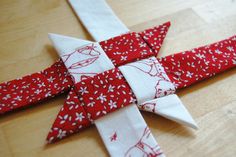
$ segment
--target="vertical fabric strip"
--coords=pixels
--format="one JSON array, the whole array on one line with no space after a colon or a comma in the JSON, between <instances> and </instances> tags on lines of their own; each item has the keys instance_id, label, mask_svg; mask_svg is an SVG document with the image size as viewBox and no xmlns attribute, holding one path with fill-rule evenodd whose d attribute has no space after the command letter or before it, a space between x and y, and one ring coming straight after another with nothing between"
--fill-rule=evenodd
<instances>
[{"instance_id":1,"label":"vertical fabric strip","mask_svg":"<svg viewBox=\"0 0 236 157\"><path fill-rule=\"evenodd\" d=\"M70 3L75 12L78 16L83 24L96 41L100 41L109 39L109 38L113 37L129 32L129 30L114 13L104 0L69 0Z\"/></svg>"}]
</instances>

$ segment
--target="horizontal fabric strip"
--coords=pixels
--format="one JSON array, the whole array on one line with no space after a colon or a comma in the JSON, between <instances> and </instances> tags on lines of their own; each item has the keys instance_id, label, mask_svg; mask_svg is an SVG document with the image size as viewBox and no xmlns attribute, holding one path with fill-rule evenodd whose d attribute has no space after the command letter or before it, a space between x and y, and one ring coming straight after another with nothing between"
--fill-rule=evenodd
<instances>
[{"instance_id":1,"label":"horizontal fabric strip","mask_svg":"<svg viewBox=\"0 0 236 157\"><path fill-rule=\"evenodd\" d=\"M141 104L146 101L149 100L167 95L171 94L175 92L175 88L171 81L169 79L161 64L159 63L155 57L151 57L147 59L145 59L131 63L119 67L119 69L122 73L132 89L136 97L139 104Z\"/></svg>"},{"instance_id":2,"label":"horizontal fabric strip","mask_svg":"<svg viewBox=\"0 0 236 157\"><path fill-rule=\"evenodd\" d=\"M95 120L102 116L106 115L107 113L111 112L128 105L132 103L135 103L136 101L135 97L130 87L124 78L121 72L116 68L109 70L95 76L93 78L84 80L76 84L75 87L77 88L77 92L79 96L80 101L83 102L83 106L88 116L91 121Z\"/></svg>"},{"instance_id":3,"label":"horizontal fabric strip","mask_svg":"<svg viewBox=\"0 0 236 157\"><path fill-rule=\"evenodd\" d=\"M0 84L0 114L26 106L40 101L51 97L61 93L69 90L73 83L73 82L67 70L62 61L63 60L59 60L56 62L50 67L40 72L25 76L21 78Z\"/></svg>"},{"instance_id":4,"label":"horizontal fabric strip","mask_svg":"<svg viewBox=\"0 0 236 157\"><path fill-rule=\"evenodd\" d=\"M108 40L100 42L99 43L103 49L106 53L108 57L112 60L112 63L116 66L118 66L141 59L149 57L154 55L153 51L152 51L148 45L138 33L132 32L130 33L129 33L112 38Z\"/></svg>"},{"instance_id":5,"label":"horizontal fabric strip","mask_svg":"<svg viewBox=\"0 0 236 157\"><path fill-rule=\"evenodd\" d=\"M191 85L202 80L213 76L228 69L232 68L236 66L236 35L227 39L211 44L190 50L191 51L186 51L158 59L164 68L168 76L178 89L186 87Z\"/></svg>"},{"instance_id":6,"label":"horizontal fabric strip","mask_svg":"<svg viewBox=\"0 0 236 157\"><path fill-rule=\"evenodd\" d=\"M61 60L55 62L52 66L40 72L34 74L28 75L18 79L6 82L0 84L0 114L1 114L17 109L34 104L41 101L55 96L61 93L65 92L69 90L73 84L71 78L68 74L65 66ZM89 41L73 38L66 37L61 35L50 34L51 40L53 40L55 46L58 51L63 52L68 52L73 49L74 44L76 48L83 43L88 43ZM153 28L153 32L160 34L163 27L167 28L165 25L161 25L158 27ZM157 45L163 42L164 38L166 32L163 32L163 35L159 37ZM36 86L39 82L43 82L42 87L40 84L38 87ZM112 60L112 57L117 58L117 55L110 55ZM130 60L129 55L123 57L127 57L127 60ZM24 91L19 89L23 86ZM67 40L69 43L64 44ZM141 56L139 54L136 59ZM121 65L123 61L119 61ZM132 53L133 51L129 52ZM54 83L54 85L51 84ZM36 92L36 94L33 93Z\"/></svg>"}]
</instances>

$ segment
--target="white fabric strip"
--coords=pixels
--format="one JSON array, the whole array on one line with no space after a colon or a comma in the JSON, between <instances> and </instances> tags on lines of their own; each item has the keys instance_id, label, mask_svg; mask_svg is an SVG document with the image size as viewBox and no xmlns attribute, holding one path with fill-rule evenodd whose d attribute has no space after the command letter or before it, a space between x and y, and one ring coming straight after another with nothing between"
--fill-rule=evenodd
<instances>
[{"instance_id":1,"label":"white fabric strip","mask_svg":"<svg viewBox=\"0 0 236 157\"><path fill-rule=\"evenodd\" d=\"M147 101L141 104L138 104L139 109L155 113L156 114L160 115L168 119L172 120L176 122L190 127L196 129L198 129L198 127L196 123L177 95L175 94L171 94L166 96Z\"/></svg>"},{"instance_id":2,"label":"white fabric strip","mask_svg":"<svg viewBox=\"0 0 236 157\"><path fill-rule=\"evenodd\" d=\"M129 84L135 95L138 101L138 104L141 104L148 100L149 100L167 95L175 92L175 87L171 81L169 79L164 69L154 56L149 58L127 64L123 66L119 67L120 70Z\"/></svg>"},{"instance_id":3,"label":"white fabric strip","mask_svg":"<svg viewBox=\"0 0 236 157\"><path fill-rule=\"evenodd\" d=\"M75 83L79 82L83 79L93 76L99 73L101 73L107 70L114 68L114 66L111 61L98 43L94 43L76 39L72 38L68 40L63 40L64 38L63 36L59 36L54 34L50 34L49 36L57 50L58 54L59 54L68 70L73 78ZM70 42L64 42L66 41L72 41ZM85 44L82 46L80 45Z\"/></svg>"},{"instance_id":4,"label":"white fabric strip","mask_svg":"<svg viewBox=\"0 0 236 157\"><path fill-rule=\"evenodd\" d=\"M75 12L79 17L83 24L96 41L100 41L104 40L129 32L129 30L120 20L114 13L104 0L69 0L70 3Z\"/></svg>"},{"instance_id":5,"label":"white fabric strip","mask_svg":"<svg viewBox=\"0 0 236 157\"><path fill-rule=\"evenodd\" d=\"M159 146L150 131L135 104L133 104L118 110L109 114L95 121L95 124L108 150L110 155L113 157L140 157L147 156L164 157L164 155L161 151Z\"/></svg>"},{"instance_id":6,"label":"white fabric strip","mask_svg":"<svg viewBox=\"0 0 236 157\"><path fill-rule=\"evenodd\" d=\"M127 107L103 117L98 120L94 120L96 125L110 155L113 156L120 156L116 154L122 154L130 157L131 155L135 157L153 154L157 156L159 152L161 156L165 156L160 151L160 149L157 143L153 137L145 122L140 114L136 105L132 105L131 107ZM87 74L85 76L91 76L87 73L95 75L94 73L100 73L109 69L114 68L114 66L101 48L98 43L90 43L81 47L78 40L74 39L72 43L61 43L62 39L58 40L58 36L52 35L49 36L53 42L66 66L73 77L75 82L79 82L82 78L83 74ZM105 40L118 35L123 34L129 31L114 14L107 4L102 0L71 0L69 1L77 14L85 26L96 41ZM107 135L112 129L123 132L118 136L122 135L122 139L128 139L133 143L126 142L116 146L107 143ZM127 127L133 128L130 130L126 130ZM116 138L115 135L111 138Z\"/></svg>"}]
</instances>

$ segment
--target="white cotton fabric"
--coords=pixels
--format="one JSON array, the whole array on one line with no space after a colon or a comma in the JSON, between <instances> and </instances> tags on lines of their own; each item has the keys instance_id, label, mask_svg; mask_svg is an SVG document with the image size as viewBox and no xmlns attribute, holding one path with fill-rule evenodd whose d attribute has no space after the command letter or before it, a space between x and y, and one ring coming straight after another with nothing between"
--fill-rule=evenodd
<instances>
[{"instance_id":1,"label":"white cotton fabric","mask_svg":"<svg viewBox=\"0 0 236 157\"><path fill-rule=\"evenodd\" d=\"M112 37L113 37L129 32L129 30L120 20L114 13L104 0L69 0L69 2L76 13L79 17L81 21L86 28L96 41L101 41L106 40Z\"/></svg>"},{"instance_id":2,"label":"white cotton fabric","mask_svg":"<svg viewBox=\"0 0 236 157\"><path fill-rule=\"evenodd\" d=\"M155 57L150 57L150 58L130 63L119 67L120 70L124 76L130 86L136 97L139 105L149 100L166 95L167 91L167 94L172 93L175 91L175 86L171 82L168 77L162 66L157 60Z\"/></svg>"},{"instance_id":3,"label":"white cotton fabric","mask_svg":"<svg viewBox=\"0 0 236 157\"><path fill-rule=\"evenodd\" d=\"M49 33L48 36L51 41L52 41L53 45L57 51L57 52L59 55L63 55L73 51L80 47L85 45L88 44L93 43L92 41L80 39L72 37L62 35L51 33Z\"/></svg>"},{"instance_id":4,"label":"white cotton fabric","mask_svg":"<svg viewBox=\"0 0 236 157\"><path fill-rule=\"evenodd\" d=\"M148 128L146 123L140 113L135 104L133 104L118 110L109 114L95 121L95 124L102 138L105 145L109 152L110 156L115 157L122 157L120 156L129 157L142 157L148 154L150 155L164 157L164 154L161 153L160 148L155 139Z\"/></svg>"},{"instance_id":5,"label":"white cotton fabric","mask_svg":"<svg viewBox=\"0 0 236 157\"><path fill-rule=\"evenodd\" d=\"M195 129L198 129L198 127L196 123L188 111L183 104L179 98L176 94L172 94L166 96L147 101L142 104L138 104L138 107L142 110L153 112L156 114L161 115L161 116L174 121L183 125L188 126Z\"/></svg>"},{"instance_id":6,"label":"white cotton fabric","mask_svg":"<svg viewBox=\"0 0 236 157\"><path fill-rule=\"evenodd\" d=\"M69 38L64 36L52 34L49 35L49 36L53 43L59 55L62 59L64 63L71 75L74 79L75 83L79 82L85 77L90 77L103 72L110 69L114 68L114 66L111 61L98 43L93 43L89 41L82 40L74 38ZM88 49L86 49L91 47L95 50Z\"/></svg>"},{"instance_id":7,"label":"white cotton fabric","mask_svg":"<svg viewBox=\"0 0 236 157\"><path fill-rule=\"evenodd\" d=\"M136 105L131 105L129 106L109 114L95 121L95 123L102 138L108 151L111 156L119 156L122 154L128 156L132 156L136 157L145 155L146 154L137 147L131 148L140 141L141 136L143 135L145 130L146 135L141 142L144 142L154 148L151 150L145 147L144 149L149 153L156 154L160 152L160 148L152 135L140 113ZM80 40L63 36L53 34L49 34L49 38L51 39L59 54L64 62L70 73L74 78L75 83L81 81L81 75L77 73L100 73L110 69L114 68L114 66L110 60L101 48L98 43L92 43L90 41ZM112 11L103 0L69 0L76 13L80 18L85 26L96 41L105 40L112 37L125 33L129 31L119 20ZM96 61L89 65L80 68L74 69L70 69L71 66L80 61L87 59L88 55L74 53L68 60L65 56L77 50L83 49L85 47L92 44L96 44L97 50L101 53ZM117 131L118 140L113 143L114 144L109 143L109 138L113 130ZM128 127L131 129L123 129ZM93 58L95 56L89 56ZM160 156L164 156L162 153ZM132 150L127 150L130 148Z\"/></svg>"}]
</instances>

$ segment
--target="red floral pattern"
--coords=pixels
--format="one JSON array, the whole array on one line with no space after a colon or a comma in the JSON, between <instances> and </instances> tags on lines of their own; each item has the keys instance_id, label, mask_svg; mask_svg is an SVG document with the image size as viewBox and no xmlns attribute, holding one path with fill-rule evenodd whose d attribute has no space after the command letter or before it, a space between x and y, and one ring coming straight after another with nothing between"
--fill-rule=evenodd
<instances>
[{"instance_id":1,"label":"red floral pattern","mask_svg":"<svg viewBox=\"0 0 236 157\"><path fill-rule=\"evenodd\" d=\"M73 84L73 82L71 79L70 75L68 73L66 68L61 60L59 60L50 67L40 72L29 75L26 76L18 79L3 83L0 84L0 114L2 114L21 107L29 105L56 95L69 90Z\"/></svg>"},{"instance_id":2,"label":"red floral pattern","mask_svg":"<svg viewBox=\"0 0 236 157\"><path fill-rule=\"evenodd\" d=\"M154 55L150 48L147 44L141 37L138 33L133 32L131 33L130 33L115 37L105 41L100 42L100 44L103 49L106 53L109 58L111 58L112 62L115 66L122 65L131 62L138 60L136 59L146 58Z\"/></svg>"},{"instance_id":3,"label":"red floral pattern","mask_svg":"<svg viewBox=\"0 0 236 157\"><path fill-rule=\"evenodd\" d=\"M71 134L79 131L80 129L85 128L91 124L94 120L108 113L120 108L128 105L132 103L136 103L135 97L131 89L126 81L123 76L118 69L113 69L97 75L92 78L87 79L80 82L75 85L76 89L71 90L70 95L67 99L66 103L61 110L58 115L56 121L55 121L51 130L48 135L47 140L49 143L54 142L63 138ZM80 97L76 96L79 95Z\"/></svg>"},{"instance_id":4,"label":"red floral pattern","mask_svg":"<svg viewBox=\"0 0 236 157\"><path fill-rule=\"evenodd\" d=\"M210 77L216 74L224 71L228 69L236 66L236 36L231 37L231 38L205 46L193 49L189 51L186 51L165 57L159 59L160 64L161 63L172 82L176 85L177 89L189 86L194 83L198 82L202 80Z\"/></svg>"},{"instance_id":5,"label":"red floral pattern","mask_svg":"<svg viewBox=\"0 0 236 157\"><path fill-rule=\"evenodd\" d=\"M170 22L167 22L165 23L160 26L149 29L147 29L144 31L139 33L141 36L149 46L152 50L154 52L154 56L158 55L159 52L165 37L166 37L167 32L171 24Z\"/></svg>"},{"instance_id":6,"label":"red floral pattern","mask_svg":"<svg viewBox=\"0 0 236 157\"><path fill-rule=\"evenodd\" d=\"M152 56L156 56L158 53L160 49L168 30L170 26L170 22L167 22L161 25L144 31L139 33L134 33L136 32L126 34L109 39L110 40L103 41L99 43L108 56L112 61L115 66L119 66L122 65Z\"/></svg>"},{"instance_id":7,"label":"red floral pattern","mask_svg":"<svg viewBox=\"0 0 236 157\"><path fill-rule=\"evenodd\" d=\"M52 129L51 130L48 135L47 141L50 143L54 141L59 140L73 133L77 132L83 128L85 128L91 124L90 120L87 118L87 114L82 105L76 94L76 91L73 86L71 90L69 93L69 95L66 100L64 105L61 109L57 117L58 117L55 121Z\"/></svg>"},{"instance_id":8,"label":"red floral pattern","mask_svg":"<svg viewBox=\"0 0 236 157\"><path fill-rule=\"evenodd\" d=\"M123 76L121 72L116 68L97 75L94 78L85 80L80 82L76 84L77 91L80 98L79 98L84 104L84 108L89 115L87 116L92 120L94 120L108 113L116 110L120 108L136 102L135 96L134 95L130 87Z\"/></svg>"},{"instance_id":9,"label":"red floral pattern","mask_svg":"<svg viewBox=\"0 0 236 157\"><path fill-rule=\"evenodd\" d=\"M64 92L68 91L72 86L73 82L68 74L67 70L63 62L59 60L50 67L38 73L31 74L21 78L0 84L0 114L4 113L27 106L32 105L38 102L57 95ZM109 46L108 42L110 43L114 42L114 37L107 42L100 42L100 44L103 48L107 50L106 52L113 62L117 66L128 62L138 60L138 59L152 55L153 53L147 45L152 43L158 47L161 45L164 39L170 25L167 23L164 24L153 28L148 30L148 33L154 34L154 36L148 40L148 36L145 36L145 32L141 32L140 35L136 33L127 34L119 36L115 39L120 40L116 42L117 47ZM126 40L123 40L123 37L128 38L130 37L132 39L128 39L132 44L128 44ZM135 42L140 42L141 48L138 47L139 51L134 47L140 44ZM120 44L121 41L126 43ZM144 39L147 43L147 44L142 40ZM85 79L89 77L84 76ZM156 36L158 38L152 38ZM119 53L115 53L116 50ZM65 105L67 104L65 101ZM154 52L157 53L157 51Z\"/></svg>"}]
</instances>

